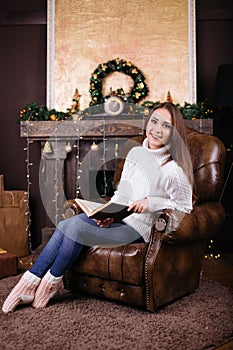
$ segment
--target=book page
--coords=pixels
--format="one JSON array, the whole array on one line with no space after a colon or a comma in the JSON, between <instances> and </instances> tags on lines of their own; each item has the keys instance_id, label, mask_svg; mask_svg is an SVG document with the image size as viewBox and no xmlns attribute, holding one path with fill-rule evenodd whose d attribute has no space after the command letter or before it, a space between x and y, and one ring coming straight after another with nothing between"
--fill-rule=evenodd
<instances>
[{"instance_id":1,"label":"book page","mask_svg":"<svg viewBox=\"0 0 233 350\"><path fill-rule=\"evenodd\" d=\"M133 213L128 211L128 206L127 206L123 204L115 203L110 201L106 203L102 204L97 202L94 202L77 198L75 199L80 208L87 214L87 216L98 219L98 220L102 220L109 217L112 217L118 221L120 221L125 217Z\"/></svg>"},{"instance_id":2,"label":"book page","mask_svg":"<svg viewBox=\"0 0 233 350\"><path fill-rule=\"evenodd\" d=\"M80 207L85 211L85 207L86 208L86 212L89 212L90 215L92 211L99 207L102 207L102 204L100 203L91 201L78 198L76 199L75 200Z\"/></svg>"}]
</instances>

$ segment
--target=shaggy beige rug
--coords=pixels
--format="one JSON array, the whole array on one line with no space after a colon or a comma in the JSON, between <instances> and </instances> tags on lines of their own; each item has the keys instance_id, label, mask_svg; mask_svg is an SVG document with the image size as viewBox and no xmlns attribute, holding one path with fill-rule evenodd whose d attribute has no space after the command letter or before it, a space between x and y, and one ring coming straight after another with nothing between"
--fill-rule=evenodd
<instances>
[{"instance_id":1,"label":"shaggy beige rug","mask_svg":"<svg viewBox=\"0 0 233 350\"><path fill-rule=\"evenodd\" d=\"M36 310L29 306L22 306L17 308L14 313L5 315L0 311L0 350L6 350L55 350L77 349L84 350L120 350L124 349L131 350L203 350L212 349L230 339L233 335L233 298L228 289L208 280L202 279L199 288L193 293L166 306L154 313L109 301L99 299L86 295L73 295L60 287L58 295L52 300L46 308ZM0 280L0 301L1 305L11 289L17 282L20 276L15 276Z\"/></svg>"}]
</instances>

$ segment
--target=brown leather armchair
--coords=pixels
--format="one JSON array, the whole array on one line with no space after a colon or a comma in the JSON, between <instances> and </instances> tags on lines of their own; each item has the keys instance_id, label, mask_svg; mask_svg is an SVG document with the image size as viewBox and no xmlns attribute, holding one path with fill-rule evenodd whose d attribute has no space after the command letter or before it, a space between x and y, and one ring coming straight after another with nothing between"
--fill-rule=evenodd
<instances>
[{"instance_id":1,"label":"brown leather armchair","mask_svg":"<svg viewBox=\"0 0 233 350\"><path fill-rule=\"evenodd\" d=\"M225 148L222 142L216 137L199 133L187 127L188 143L193 164L195 181L194 192L197 199L192 212L185 215L176 230L161 232L152 227L150 243L133 243L116 247L88 247L84 249L78 260L65 275L63 280L65 288L74 291L79 291L144 308L153 312L159 307L191 292L198 288L202 263L208 241L217 232L224 221L225 215L224 210L218 199L223 185L224 177ZM116 170L116 182L120 175L121 168ZM177 213L173 212L169 214L175 217Z\"/></svg>"}]
</instances>

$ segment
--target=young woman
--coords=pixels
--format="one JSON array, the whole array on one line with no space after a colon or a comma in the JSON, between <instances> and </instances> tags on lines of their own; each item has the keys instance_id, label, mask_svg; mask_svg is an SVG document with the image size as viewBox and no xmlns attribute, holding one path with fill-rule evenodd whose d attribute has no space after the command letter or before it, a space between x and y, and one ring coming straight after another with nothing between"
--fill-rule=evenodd
<instances>
[{"instance_id":1,"label":"young woman","mask_svg":"<svg viewBox=\"0 0 233 350\"><path fill-rule=\"evenodd\" d=\"M90 219L83 213L60 222L50 240L30 270L26 271L8 296L3 305L2 309L4 313L12 312L19 303L31 303L34 308L44 308L56 292L58 284L61 280L64 273L79 256L84 245L117 245L137 241L149 242L152 225L163 209L176 210L183 213L189 213L192 209L192 165L186 144L185 127L181 112L175 105L169 102L165 102L156 106L150 113L145 129L145 138L142 145L132 148L126 158L120 181L111 201L127 202L133 213L121 222L115 222L110 218L100 221Z\"/></svg>"}]
</instances>

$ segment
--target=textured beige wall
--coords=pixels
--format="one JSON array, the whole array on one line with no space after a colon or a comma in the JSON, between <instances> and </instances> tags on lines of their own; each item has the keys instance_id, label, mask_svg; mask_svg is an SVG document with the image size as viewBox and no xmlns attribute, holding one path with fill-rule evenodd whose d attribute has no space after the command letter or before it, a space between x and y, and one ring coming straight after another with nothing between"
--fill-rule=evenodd
<instances>
[{"instance_id":1,"label":"textured beige wall","mask_svg":"<svg viewBox=\"0 0 233 350\"><path fill-rule=\"evenodd\" d=\"M119 58L130 61L144 73L150 91L145 100L164 100L169 89L175 101L181 103L189 100L188 67L188 0L127 0L56 0L55 5L55 92L55 109L64 110L71 105L73 93L77 87L81 95L81 108L87 107L91 99L89 92L89 79L92 73L99 63L104 63L112 59ZM113 75L106 78L105 92L109 94L109 87L118 88L123 87L126 92L132 84L131 78L123 74Z\"/></svg>"}]
</instances>

